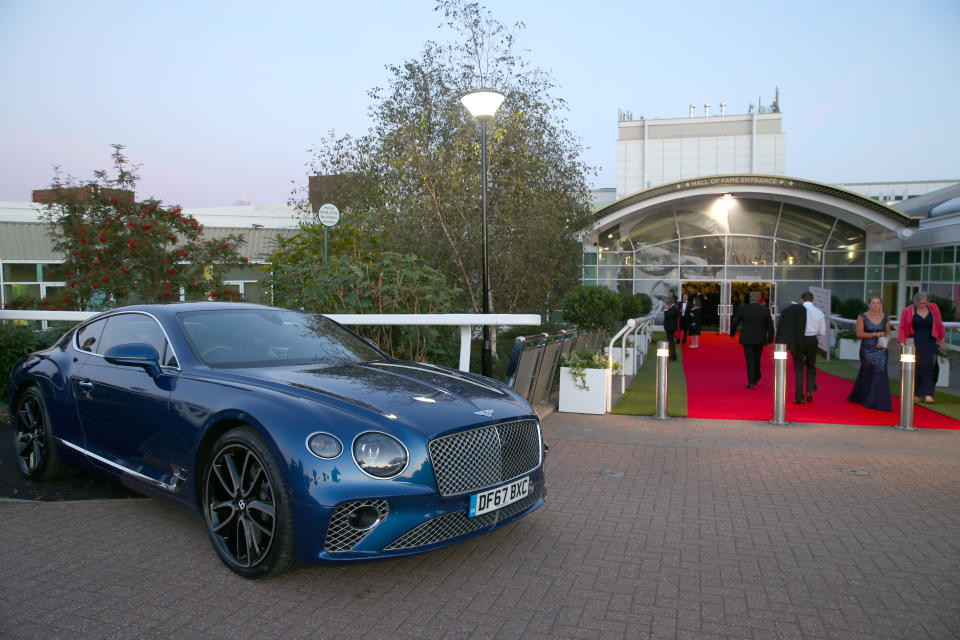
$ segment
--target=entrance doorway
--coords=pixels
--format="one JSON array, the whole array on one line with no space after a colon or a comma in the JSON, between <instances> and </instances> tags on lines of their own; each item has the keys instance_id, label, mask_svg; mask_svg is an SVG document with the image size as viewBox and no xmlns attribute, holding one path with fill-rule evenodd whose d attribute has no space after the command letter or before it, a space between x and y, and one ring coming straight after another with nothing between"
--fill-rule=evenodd
<instances>
[{"instance_id":1,"label":"entrance doorway","mask_svg":"<svg viewBox=\"0 0 960 640\"><path fill-rule=\"evenodd\" d=\"M686 293L691 302L695 296L700 296L702 304L702 331L715 332L719 330L722 300L722 290L724 283L720 281L683 281L681 285L681 294Z\"/></svg>"},{"instance_id":2,"label":"entrance doorway","mask_svg":"<svg viewBox=\"0 0 960 640\"><path fill-rule=\"evenodd\" d=\"M699 294L703 301L703 331L729 333L732 319L741 306L748 302L749 291L760 291L762 302L768 306L772 314L776 315L776 284L771 282L727 281L683 281L681 285L681 292L687 294L690 299Z\"/></svg>"}]
</instances>

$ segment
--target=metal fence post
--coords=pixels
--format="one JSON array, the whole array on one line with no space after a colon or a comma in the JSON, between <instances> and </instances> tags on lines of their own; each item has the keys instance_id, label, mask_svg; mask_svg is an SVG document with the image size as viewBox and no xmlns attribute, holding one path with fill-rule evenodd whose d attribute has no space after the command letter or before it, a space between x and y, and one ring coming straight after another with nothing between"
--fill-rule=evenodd
<instances>
[{"instance_id":1,"label":"metal fence post","mask_svg":"<svg viewBox=\"0 0 960 640\"><path fill-rule=\"evenodd\" d=\"M915 358L915 345L903 345L900 358L901 362L900 395L901 404L900 411L900 421L896 428L908 430L915 430L916 428L913 423L914 413Z\"/></svg>"},{"instance_id":2,"label":"metal fence post","mask_svg":"<svg viewBox=\"0 0 960 640\"><path fill-rule=\"evenodd\" d=\"M654 417L658 419L670 419L667 414L668 396L668 371L669 343L666 341L659 341L657 349L656 390L656 414Z\"/></svg>"},{"instance_id":3,"label":"metal fence post","mask_svg":"<svg viewBox=\"0 0 960 640\"><path fill-rule=\"evenodd\" d=\"M776 344L774 348L774 362L775 366L774 379L773 418L769 423L779 425L787 424L785 417L786 375L787 347L785 344Z\"/></svg>"}]
</instances>

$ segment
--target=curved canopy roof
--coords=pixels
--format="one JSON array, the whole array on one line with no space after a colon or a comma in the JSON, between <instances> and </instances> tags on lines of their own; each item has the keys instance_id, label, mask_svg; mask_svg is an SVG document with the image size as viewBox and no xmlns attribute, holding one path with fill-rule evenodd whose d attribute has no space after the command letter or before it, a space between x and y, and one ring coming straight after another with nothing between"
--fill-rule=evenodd
<instances>
[{"instance_id":1,"label":"curved canopy roof","mask_svg":"<svg viewBox=\"0 0 960 640\"><path fill-rule=\"evenodd\" d=\"M595 211L596 226L591 233L596 233L620 223L634 223L645 218L644 230L654 232L655 220L668 217L674 221L663 219L665 238L724 233L741 233L782 237L787 236L798 242L804 237L819 238L825 228L850 227L872 233L909 235L919 224L919 218L909 217L890 207L856 193L825 184L784 176L745 174L710 176L664 184L630 195ZM731 203L750 203L738 217L736 207L723 206L723 216L712 215L710 208L722 198ZM668 216L657 215L669 210L673 215ZM653 238L645 238L645 242L658 242ZM805 244L817 245L816 240Z\"/></svg>"}]
</instances>

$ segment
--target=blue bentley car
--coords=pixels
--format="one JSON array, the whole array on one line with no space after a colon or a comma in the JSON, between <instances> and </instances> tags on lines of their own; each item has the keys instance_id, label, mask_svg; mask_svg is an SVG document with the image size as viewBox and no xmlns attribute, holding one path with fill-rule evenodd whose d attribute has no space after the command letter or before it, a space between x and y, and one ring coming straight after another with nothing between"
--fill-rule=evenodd
<instances>
[{"instance_id":1,"label":"blue bentley car","mask_svg":"<svg viewBox=\"0 0 960 640\"><path fill-rule=\"evenodd\" d=\"M200 514L217 554L229 568L248 579L274 575L299 562L336 562L400 556L435 549L500 527L542 506L545 496L543 464L545 450L538 417L527 402L502 383L449 368L394 359L358 335L324 316L250 304L206 302L122 307L96 316L72 329L50 348L23 357L10 372L9 390L18 464L24 474L39 481L57 476L67 465L98 469L141 493L167 498Z\"/></svg>"}]
</instances>

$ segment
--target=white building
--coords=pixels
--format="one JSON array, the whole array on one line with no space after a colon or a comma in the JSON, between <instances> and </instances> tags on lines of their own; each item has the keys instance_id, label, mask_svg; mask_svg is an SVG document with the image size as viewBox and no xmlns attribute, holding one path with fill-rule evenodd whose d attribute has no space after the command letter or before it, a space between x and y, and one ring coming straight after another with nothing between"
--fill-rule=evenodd
<instances>
[{"instance_id":1,"label":"white building","mask_svg":"<svg viewBox=\"0 0 960 640\"><path fill-rule=\"evenodd\" d=\"M618 125L616 194L618 199L646 189L670 182L703 176L725 174L749 174L786 175L786 135L783 129L778 97L770 108L751 108L748 114L727 115L725 103L720 103L719 113L711 116L710 104L704 104L702 115L697 115L695 106L691 104L688 118L645 119L634 120L630 112L621 112Z\"/></svg>"},{"instance_id":2,"label":"white building","mask_svg":"<svg viewBox=\"0 0 960 640\"><path fill-rule=\"evenodd\" d=\"M48 227L39 217L45 205L30 202L0 202L0 310L7 303L23 296L41 298L66 285L59 276L47 277L52 267L63 262L63 256L54 250L48 234ZM225 285L243 295L247 300L269 302L269 296L259 281L266 275L259 267L275 247L277 236L295 233L298 227L298 215L294 208L286 205L263 205L204 208L184 208L183 213L194 217L203 227L207 238L216 239L233 234L241 234L246 241L239 249L240 254L249 260L249 264L235 265L226 274Z\"/></svg>"}]
</instances>

